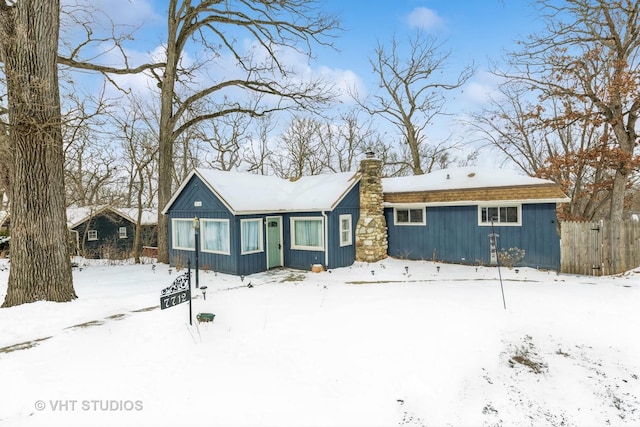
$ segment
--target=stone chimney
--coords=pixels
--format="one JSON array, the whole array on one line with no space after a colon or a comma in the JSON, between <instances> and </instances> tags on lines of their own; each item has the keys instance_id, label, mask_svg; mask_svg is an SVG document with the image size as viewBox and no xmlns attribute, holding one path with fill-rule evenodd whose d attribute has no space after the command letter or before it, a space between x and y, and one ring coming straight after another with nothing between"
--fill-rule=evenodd
<instances>
[{"instance_id":1,"label":"stone chimney","mask_svg":"<svg viewBox=\"0 0 640 427\"><path fill-rule=\"evenodd\" d=\"M387 237L387 228L383 210L383 192L381 180L382 168L382 161L375 158L374 152L368 152L365 159L360 163L360 215L356 227L356 261L365 262L375 262L387 257L388 242Z\"/></svg>"}]
</instances>

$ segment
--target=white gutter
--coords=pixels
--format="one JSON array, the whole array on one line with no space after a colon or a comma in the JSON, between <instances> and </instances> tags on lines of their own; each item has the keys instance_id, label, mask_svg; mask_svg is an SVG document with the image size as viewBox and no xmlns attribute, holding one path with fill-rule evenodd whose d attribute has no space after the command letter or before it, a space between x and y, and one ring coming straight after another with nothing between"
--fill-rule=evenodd
<instances>
[{"instance_id":1,"label":"white gutter","mask_svg":"<svg viewBox=\"0 0 640 427\"><path fill-rule=\"evenodd\" d=\"M324 219L324 241L325 251L324 249L325 255L325 268L328 268L328 259L329 255L328 244L328 218L326 212L327 211L322 211L322 215Z\"/></svg>"},{"instance_id":2,"label":"white gutter","mask_svg":"<svg viewBox=\"0 0 640 427\"><path fill-rule=\"evenodd\" d=\"M417 207L430 206L434 207L439 206L466 206L473 205L488 206L512 204L527 204L550 203L568 203L572 199L568 198L533 199L524 199L502 200L498 199L494 200L488 200L476 201L470 200L458 201L436 202L411 202L407 203L397 202L383 202L383 207L410 207L415 206Z\"/></svg>"}]
</instances>

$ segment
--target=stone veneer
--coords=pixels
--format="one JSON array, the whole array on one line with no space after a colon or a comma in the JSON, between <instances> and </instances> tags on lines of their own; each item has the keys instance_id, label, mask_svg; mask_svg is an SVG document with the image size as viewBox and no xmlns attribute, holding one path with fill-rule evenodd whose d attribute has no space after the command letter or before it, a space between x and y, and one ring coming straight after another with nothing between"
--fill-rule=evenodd
<instances>
[{"instance_id":1,"label":"stone veneer","mask_svg":"<svg viewBox=\"0 0 640 427\"><path fill-rule=\"evenodd\" d=\"M366 158L360 163L360 214L355 233L356 243L356 261L365 262L375 262L387 257L388 242L387 237L387 228L383 208L383 192L381 180L382 168L382 160L375 159L372 154L368 153Z\"/></svg>"}]
</instances>

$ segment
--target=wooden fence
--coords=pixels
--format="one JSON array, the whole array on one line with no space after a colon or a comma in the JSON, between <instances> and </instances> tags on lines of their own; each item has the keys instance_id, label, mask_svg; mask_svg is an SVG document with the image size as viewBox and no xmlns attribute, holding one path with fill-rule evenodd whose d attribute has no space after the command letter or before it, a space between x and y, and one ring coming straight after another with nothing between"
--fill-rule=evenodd
<instances>
[{"instance_id":1,"label":"wooden fence","mask_svg":"<svg viewBox=\"0 0 640 427\"><path fill-rule=\"evenodd\" d=\"M640 222L634 221L625 221L613 223L609 221L585 222L563 221L561 225L561 273L592 275L610 275L624 272L640 266Z\"/></svg>"}]
</instances>

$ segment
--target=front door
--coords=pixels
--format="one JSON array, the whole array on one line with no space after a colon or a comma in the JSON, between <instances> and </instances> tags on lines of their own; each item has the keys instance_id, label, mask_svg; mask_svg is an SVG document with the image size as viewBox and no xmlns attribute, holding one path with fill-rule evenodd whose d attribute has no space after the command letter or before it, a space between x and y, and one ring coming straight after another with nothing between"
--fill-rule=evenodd
<instances>
[{"instance_id":1,"label":"front door","mask_svg":"<svg viewBox=\"0 0 640 427\"><path fill-rule=\"evenodd\" d=\"M281 225L282 217L266 217L267 228L267 269L269 269L282 266L282 240Z\"/></svg>"}]
</instances>

